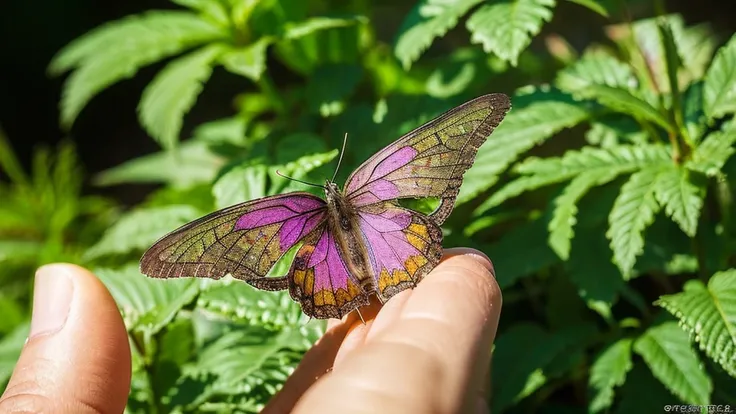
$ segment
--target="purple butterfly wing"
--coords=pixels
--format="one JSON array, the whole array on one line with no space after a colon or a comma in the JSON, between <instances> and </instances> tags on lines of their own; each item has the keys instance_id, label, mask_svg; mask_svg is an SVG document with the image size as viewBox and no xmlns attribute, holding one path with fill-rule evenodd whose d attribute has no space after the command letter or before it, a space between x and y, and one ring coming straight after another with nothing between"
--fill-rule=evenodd
<instances>
[{"instance_id":1,"label":"purple butterfly wing","mask_svg":"<svg viewBox=\"0 0 736 414\"><path fill-rule=\"evenodd\" d=\"M143 256L140 263L140 272L152 277L168 278L175 277L207 277L217 279L229 274L260 288L272 290L287 288L286 278L264 278L278 259L292 247L324 223L326 216L326 203L321 199L304 191L250 201L217 211L185 225L157 241Z\"/></svg>"},{"instance_id":2,"label":"purple butterfly wing","mask_svg":"<svg viewBox=\"0 0 736 414\"><path fill-rule=\"evenodd\" d=\"M340 252L334 236L329 229L327 224L323 224L308 235L304 240L293 261L288 277L290 294L296 301L300 302L304 313L310 316L322 319L331 318L340 318L354 309L369 304L368 295L361 290L359 283L350 272Z\"/></svg>"},{"instance_id":3,"label":"purple butterfly wing","mask_svg":"<svg viewBox=\"0 0 736 414\"><path fill-rule=\"evenodd\" d=\"M380 151L363 164L348 178L344 193L356 207L399 198L413 198L436 197L441 198L441 205L430 215L435 223L442 224L451 212L465 172L472 164L479 147L500 123L510 108L509 98L503 94L490 94L479 97L445 113L432 121L408 133Z\"/></svg>"},{"instance_id":4,"label":"purple butterfly wing","mask_svg":"<svg viewBox=\"0 0 736 414\"><path fill-rule=\"evenodd\" d=\"M412 288L432 269L437 265L442 255L442 230L427 216L401 207L391 202L381 202L362 207L358 212L360 229L363 235L373 274L377 293L384 302L397 293L408 288Z\"/></svg>"}]
</instances>

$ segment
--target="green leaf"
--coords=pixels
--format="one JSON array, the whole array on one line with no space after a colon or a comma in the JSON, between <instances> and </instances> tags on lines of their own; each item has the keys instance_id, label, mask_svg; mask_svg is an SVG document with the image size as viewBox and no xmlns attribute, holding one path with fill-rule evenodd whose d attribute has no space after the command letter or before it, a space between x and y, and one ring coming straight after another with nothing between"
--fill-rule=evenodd
<instances>
[{"instance_id":1,"label":"green leaf","mask_svg":"<svg viewBox=\"0 0 736 414\"><path fill-rule=\"evenodd\" d=\"M632 344L632 340L628 338L624 338L617 341L607 347L601 354L597 356L590 369L589 385L594 395L589 404L589 412L593 413L603 411L612 405L614 397L614 388L623 385L626 379L626 376L633 366L631 348Z\"/></svg>"},{"instance_id":2,"label":"green leaf","mask_svg":"<svg viewBox=\"0 0 736 414\"><path fill-rule=\"evenodd\" d=\"M499 175L522 154L536 145L540 144L563 129L573 127L587 118L590 114L583 106L572 101L564 95L557 93L540 93L539 99L525 107L513 109L496 129L485 144L480 147L473 165L464 175L464 181L457 199L457 205L466 202L474 198L497 182Z\"/></svg>"},{"instance_id":3,"label":"green leaf","mask_svg":"<svg viewBox=\"0 0 736 414\"><path fill-rule=\"evenodd\" d=\"M459 19L483 0L419 0L403 21L399 29L394 48L394 54L401 62L404 68L408 70L424 51L428 49L435 38L445 35L451 29L457 25Z\"/></svg>"},{"instance_id":4,"label":"green leaf","mask_svg":"<svg viewBox=\"0 0 736 414\"><path fill-rule=\"evenodd\" d=\"M705 76L704 91L704 106L705 114L711 119L719 118L729 113L736 112L736 35L734 35L727 44L720 49L711 64Z\"/></svg>"},{"instance_id":5,"label":"green leaf","mask_svg":"<svg viewBox=\"0 0 736 414\"><path fill-rule=\"evenodd\" d=\"M263 197L266 195L266 186L267 170L266 166L262 165L243 164L232 169L226 173L216 181L212 188L212 192L216 202L216 208L220 209L240 203Z\"/></svg>"},{"instance_id":6,"label":"green leaf","mask_svg":"<svg viewBox=\"0 0 736 414\"><path fill-rule=\"evenodd\" d=\"M342 18L322 17L315 17L296 23L286 23L284 26L283 38L292 40L301 38L322 30L352 26L356 24L368 22L364 16L354 16Z\"/></svg>"},{"instance_id":7,"label":"green leaf","mask_svg":"<svg viewBox=\"0 0 736 414\"><path fill-rule=\"evenodd\" d=\"M687 133L690 137L690 139L695 145L699 144L707 127L703 110L703 82L699 81L691 84L684 93L683 100L683 109L684 125Z\"/></svg>"},{"instance_id":8,"label":"green leaf","mask_svg":"<svg viewBox=\"0 0 736 414\"><path fill-rule=\"evenodd\" d=\"M218 0L172 0L172 2L199 12L206 18L212 21L225 29L229 26L230 22L228 14L228 10L224 7L223 3Z\"/></svg>"},{"instance_id":9,"label":"green leaf","mask_svg":"<svg viewBox=\"0 0 736 414\"><path fill-rule=\"evenodd\" d=\"M198 184L212 181L224 162L222 158L210 152L205 143L190 140L171 151L162 151L140 157L103 171L94 177L93 184L100 186L108 186L127 183L165 183L178 187L187 187Z\"/></svg>"},{"instance_id":10,"label":"green leaf","mask_svg":"<svg viewBox=\"0 0 736 414\"><path fill-rule=\"evenodd\" d=\"M684 330L693 336L702 351L719 364L732 376L736 379L736 268L713 274L706 287L700 280L691 280L685 283L683 292L676 294L663 296L655 303L663 307L678 318Z\"/></svg>"},{"instance_id":11,"label":"green leaf","mask_svg":"<svg viewBox=\"0 0 736 414\"><path fill-rule=\"evenodd\" d=\"M625 276L629 275L636 261L636 257L642 253L644 245L643 232L653 221L656 213L661 209L655 198L655 191L662 168L649 167L632 174L628 181L623 185L609 215L609 228L606 234L611 241L611 245L614 255L614 261Z\"/></svg>"},{"instance_id":12,"label":"green leaf","mask_svg":"<svg viewBox=\"0 0 736 414\"><path fill-rule=\"evenodd\" d=\"M697 171L712 177L718 175L728 160L735 151L734 145L736 145L736 124L731 126L722 131L716 131L709 134L705 138L696 148L691 159L685 164L687 168L692 170Z\"/></svg>"},{"instance_id":13,"label":"green leaf","mask_svg":"<svg viewBox=\"0 0 736 414\"><path fill-rule=\"evenodd\" d=\"M510 286L522 277L532 274L559 262L559 259L546 243L544 236L546 232L546 220L538 219L531 222L517 225L499 241L484 248L483 251L488 252L489 256L493 258L498 283L502 289Z\"/></svg>"},{"instance_id":14,"label":"green leaf","mask_svg":"<svg viewBox=\"0 0 736 414\"><path fill-rule=\"evenodd\" d=\"M334 64L318 67L309 80L306 87L306 99L311 111L318 113L324 117L336 115L342 112L346 102L350 95L354 92L363 76L362 67L352 64Z\"/></svg>"},{"instance_id":15,"label":"green leaf","mask_svg":"<svg viewBox=\"0 0 736 414\"><path fill-rule=\"evenodd\" d=\"M648 166L669 165L670 159L667 148L661 145L630 145L607 148L584 147L581 151L568 151L561 157L554 157L543 159L535 157L530 157L516 167L516 171L525 175L509 183L497 191L476 210L477 213L485 211L500 204L506 200L528 191L552 184L565 181L581 174L590 174L595 170L605 171L612 170L620 174Z\"/></svg>"},{"instance_id":16,"label":"green leaf","mask_svg":"<svg viewBox=\"0 0 736 414\"><path fill-rule=\"evenodd\" d=\"M211 75L214 61L224 52L223 46L216 44L201 49L179 58L168 64L153 80L145 89L138 107L139 119L141 123L150 135L164 148L171 149L177 145L183 117L194 104L205 83Z\"/></svg>"},{"instance_id":17,"label":"green leaf","mask_svg":"<svg viewBox=\"0 0 736 414\"><path fill-rule=\"evenodd\" d=\"M660 174L657 181L655 189L655 196L659 204L664 207L666 214L672 218L688 236L694 237L698 226L698 221L703 205L703 200L706 189L692 182L691 175L687 169L679 168L673 166L673 168L663 170Z\"/></svg>"},{"instance_id":18,"label":"green leaf","mask_svg":"<svg viewBox=\"0 0 736 414\"><path fill-rule=\"evenodd\" d=\"M517 65L519 55L530 43L533 36L539 33L544 22L551 20L553 13L551 9L555 6L555 0L514 0L510 1L496 1L481 7L471 15L467 22L467 29L472 33L471 42L482 44L484 49L487 53L493 53L502 59L510 62L513 67Z\"/></svg>"},{"instance_id":19,"label":"green leaf","mask_svg":"<svg viewBox=\"0 0 736 414\"><path fill-rule=\"evenodd\" d=\"M253 43L244 47L229 49L220 56L220 62L226 69L232 73L244 76L254 81L259 81L266 68L266 52L268 47L274 40L270 38L264 37Z\"/></svg>"},{"instance_id":20,"label":"green leaf","mask_svg":"<svg viewBox=\"0 0 736 414\"><path fill-rule=\"evenodd\" d=\"M625 144L631 144L644 145L648 143L648 135L633 118L619 114L610 114L606 116L597 117L591 124L591 128L586 133L586 139L589 144L605 148L609 148Z\"/></svg>"},{"instance_id":21,"label":"green leaf","mask_svg":"<svg viewBox=\"0 0 736 414\"><path fill-rule=\"evenodd\" d=\"M609 17L609 12L603 2L599 0L567 0L573 3L576 3L585 7L599 14L604 17Z\"/></svg>"},{"instance_id":22,"label":"green leaf","mask_svg":"<svg viewBox=\"0 0 736 414\"><path fill-rule=\"evenodd\" d=\"M42 252L44 248L44 244L42 242L29 240L6 240L0 239L0 264L7 266L15 263L22 264L33 264Z\"/></svg>"},{"instance_id":23,"label":"green leaf","mask_svg":"<svg viewBox=\"0 0 736 414\"><path fill-rule=\"evenodd\" d=\"M574 234L573 227L576 223L576 217L578 210L576 203L593 187L601 185L611 181L622 172L616 169L597 169L585 174L581 174L574 178L554 201L555 206L552 217L548 228L550 233L548 240L550 247L564 260L569 259L571 241Z\"/></svg>"},{"instance_id":24,"label":"green leaf","mask_svg":"<svg viewBox=\"0 0 736 414\"><path fill-rule=\"evenodd\" d=\"M655 377L677 396L685 402L692 404L706 405L710 403L710 395L712 391L712 383L708 375L704 370L696 352L692 348L688 339L688 335L674 322L667 322L657 326L651 327L634 342L634 350L640 354L651 370Z\"/></svg>"},{"instance_id":25,"label":"green leaf","mask_svg":"<svg viewBox=\"0 0 736 414\"><path fill-rule=\"evenodd\" d=\"M280 169L284 174L296 179L305 179L310 172L318 170L322 166L330 162L337 157L339 151L335 149L329 152L310 154L299 158L291 162L285 164ZM284 193L291 191L305 191L304 184L285 179L275 174L275 169L272 169L269 173L273 184L267 193L270 195ZM324 194L322 189L316 188L320 196ZM310 187L312 190L316 187Z\"/></svg>"},{"instance_id":26,"label":"green leaf","mask_svg":"<svg viewBox=\"0 0 736 414\"><path fill-rule=\"evenodd\" d=\"M199 292L200 281L192 278L168 280L148 278L140 273L136 264L116 269L95 269L94 272L105 285L112 295L121 311L124 320L129 331L138 332L148 335L153 335L165 327L183 307L194 301Z\"/></svg>"},{"instance_id":27,"label":"green leaf","mask_svg":"<svg viewBox=\"0 0 736 414\"><path fill-rule=\"evenodd\" d=\"M497 338L493 355L492 370L492 378L503 378L503 381L492 381L493 391L492 412L501 412L513 403L520 400L529 395L546 381L549 373L545 373L545 368L568 347L576 342L580 343L584 336L590 332L586 325L578 326L571 326L553 333L548 333L537 325L528 323L520 323L513 326ZM522 360L514 357L521 354L526 355Z\"/></svg>"},{"instance_id":28,"label":"green leaf","mask_svg":"<svg viewBox=\"0 0 736 414\"><path fill-rule=\"evenodd\" d=\"M666 117L662 114L648 102L635 96L629 91L624 89L602 85L592 85L580 90L579 95L597 100L601 104L615 111L653 122L660 126L669 132L674 132L674 127L669 122Z\"/></svg>"},{"instance_id":29,"label":"green leaf","mask_svg":"<svg viewBox=\"0 0 736 414\"><path fill-rule=\"evenodd\" d=\"M202 212L190 205L174 205L170 206L136 209L122 216L113 226L106 230L101 239L85 252L85 259L89 260L108 255L129 253L144 250L151 246L154 242L167 233L201 216Z\"/></svg>"},{"instance_id":30,"label":"green leaf","mask_svg":"<svg viewBox=\"0 0 736 414\"><path fill-rule=\"evenodd\" d=\"M251 14L261 1L262 0L228 0L231 5L231 17L234 25L238 28L243 29L250 18Z\"/></svg>"},{"instance_id":31,"label":"green leaf","mask_svg":"<svg viewBox=\"0 0 736 414\"><path fill-rule=\"evenodd\" d=\"M663 408L678 401L676 396L671 393L653 376L651 372L645 364L639 362L635 364L633 368L626 376L626 381L621 388L620 392L621 398L617 408L614 412L617 414L646 414L664 411Z\"/></svg>"},{"instance_id":32,"label":"green leaf","mask_svg":"<svg viewBox=\"0 0 736 414\"><path fill-rule=\"evenodd\" d=\"M677 47L671 25L663 18L658 21L658 27L666 64L667 79L669 86L670 97L672 101L671 106L671 110L674 119L677 125L684 127L682 108L682 100L681 91L679 85L678 72L683 65L682 60ZM688 129L683 130L685 140L689 143Z\"/></svg>"},{"instance_id":33,"label":"green leaf","mask_svg":"<svg viewBox=\"0 0 736 414\"><path fill-rule=\"evenodd\" d=\"M27 340L30 328L30 323L24 323L17 326L12 332L0 339L0 386L5 386L6 382L11 376L20 355L21 351Z\"/></svg>"},{"instance_id":34,"label":"green leaf","mask_svg":"<svg viewBox=\"0 0 736 414\"><path fill-rule=\"evenodd\" d=\"M569 93L574 93L583 90L592 85L604 85L626 89L634 87L636 83L630 66L621 61L610 54L601 50L595 49L588 51L574 64L560 71L557 76L555 81L555 85L562 90Z\"/></svg>"},{"instance_id":35,"label":"green leaf","mask_svg":"<svg viewBox=\"0 0 736 414\"><path fill-rule=\"evenodd\" d=\"M220 28L190 12L172 11L153 11L141 15L131 16L102 25L72 42L60 51L53 59L48 68L50 74L57 75L72 69L76 69L65 82L62 94L61 109L61 123L68 128L82 109L92 97L107 87L121 80L131 77L142 67L201 44L226 37L226 33Z\"/></svg>"}]
</instances>

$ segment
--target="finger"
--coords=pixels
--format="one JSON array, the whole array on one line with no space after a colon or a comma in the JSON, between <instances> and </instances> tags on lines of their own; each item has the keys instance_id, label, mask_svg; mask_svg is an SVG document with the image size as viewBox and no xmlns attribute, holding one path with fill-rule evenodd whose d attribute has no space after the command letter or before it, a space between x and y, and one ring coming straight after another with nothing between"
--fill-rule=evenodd
<instances>
[{"instance_id":1,"label":"finger","mask_svg":"<svg viewBox=\"0 0 736 414\"><path fill-rule=\"evenodd\" d=\"M124 323L113 299L102 283L91 273L77 266L65 264L55 264L42 267L37 271L35 280L31 332L7 387L0 400L0 412L106 413L119 413L124 410L130 386L131 370L130 349Z\"/></svg>"},{"instance_id":2,"label":"finger","mask_svg":"<svg viewBox=\"0 0 736 414\"><path fill-rule=\"evenodd\" d=\"M448 257L420 283L404 305L399 318L381 333L367 340L365 346L355 352L328 377L316 384L304 397L296 407L297 411L310 412L318 409L324 412L356 411L356 406L368 412L463 412L472 411L477 401L477 394L490 358L491 346L500 316L501 294L493 276L491 263L482 253L469 249L448 251Z\"/></svg>"}]
</instances>

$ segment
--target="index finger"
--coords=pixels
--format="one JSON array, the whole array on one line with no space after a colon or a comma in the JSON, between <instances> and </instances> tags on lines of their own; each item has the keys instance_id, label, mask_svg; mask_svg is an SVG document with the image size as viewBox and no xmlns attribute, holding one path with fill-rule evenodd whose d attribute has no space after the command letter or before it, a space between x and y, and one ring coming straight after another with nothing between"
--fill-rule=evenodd
<instances>
[{"instance_id":1,"label":"index finger","mask_svg":"<svg viewBox=\"0 0 736 414\"><path fill-rule=\"evenodd\" d=\"M388 325L374 326L377 331L368 336L364 346L357 350L327 377L306 394L302 401L301 408L313 407L335 412L359 406L371 412L391 411L412 412L465 412L475 403L476 384L480 384L488 366L492 341L495 336L501 305L501 294L492 272L493 266L483 254L470 249L448 250L449 255L414 290L400 311ZM340 396L325 400L326 395Z\"/></svg>"}]
</instances>

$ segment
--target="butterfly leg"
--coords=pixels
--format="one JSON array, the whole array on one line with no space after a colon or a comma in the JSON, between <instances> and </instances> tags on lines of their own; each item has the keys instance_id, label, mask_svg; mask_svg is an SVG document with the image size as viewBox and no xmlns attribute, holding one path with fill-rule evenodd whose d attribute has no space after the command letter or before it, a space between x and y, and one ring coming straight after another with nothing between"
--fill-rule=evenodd
<instances>
[{"instance_id":1,"label":"butterfly leg","mask_svg":"<svg viewBox=\"0 0 736 414\"><path fill-rule=\"evenodd\" d=\"M361 313L359 309L357 307L355 310L357 313L363 324L364 325L366 325L366 322Z\"/></svg>"},{"instance_id":2,"label":"butterfly leg","mask_svg":"<svg viewBox=\"0 0 736 414\"><path fill-rule=\"evenodd\" d=\"M277 291L284 290L288 288L288 280L286 276L280 277L269 277L246 280L247 283L256 288L269 291Z\"/></svg>"}]
</instances>

